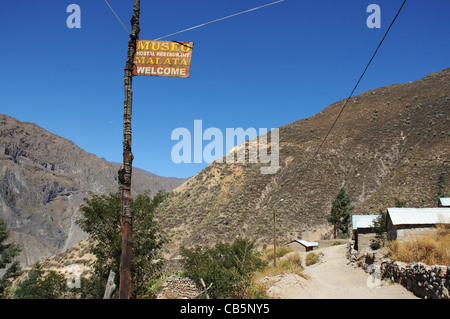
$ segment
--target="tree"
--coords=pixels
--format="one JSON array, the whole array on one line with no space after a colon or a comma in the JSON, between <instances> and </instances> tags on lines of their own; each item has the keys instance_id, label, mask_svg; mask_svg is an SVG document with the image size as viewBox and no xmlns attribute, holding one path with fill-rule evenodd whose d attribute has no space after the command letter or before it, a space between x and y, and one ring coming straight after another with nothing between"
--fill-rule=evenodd
<instances>
[{"instance_id":1,"label":"tree","mask_svg":"<svg viewBox=\"0 0 450 319\"><path fill-rule=\"evenodd\" d=\"M94 274L91 279L81 281L86 287L82 291L82 298L102 298L110 269L116 273L116 286L120 279L119 267L121 258L121 206L119 193L105 195L94 195L89 199L85 199L85 203L80 209L83 214L82 218L77 222L84 231L90 234L92 242L91 251L97 258L93 266ZM146 283L156 275L162 266L162 259L155 261L163 245L167 240L159 231L159 227L154 218L154 209L169 195L161 191L152 198L146 194L137 196L131 203L133 212L133 238L132 247L133 251L132 268L132 289L131 294L134 298L148 294Z\"/></svg>"},{"instance_id":2,"label":"tree","mask_svg":"<svg viewBox=\"0 0 450 319\"><path fill-rule=\"evenodd\" d=\"M9 236L9 231L6 222L0 218L0 269L6 269L4 274L0 279L0 298L3 298L5 293L6 289L11 286L13 280L18 277L21 273L21 269L20 265L18 261L13 261L15 257L19 255L21 251L21 247L17 244L13 243L5 243Z\"/></svg>"},{"instance_id":3,"label":"tree","mask_svg":"<svg viewBox=\"0 0 450 319\"><path fill-rule=\"evenodd\" d=\"M200 279L203 279L207 286L211 283L214 283L208 293L214 298L222 299L225 298L249 298L249 292L255 294L262 293L257 291L251 291L252 285L252 279L254 272L263 266L263 262L256 256L254 248L254 243L245 239L237 239L231 244L225 244L221 243L212 248L199 246L191 249L181 248L181 254L183 257L183 264L186 276L200 284Z\"/></svg>"},{"instance_id":4,"label":"tree","mask_svg":"<svg viewBox=\"0 0 450 319\"><path fill-rule=\"evenodd\" d=\"M444 197L446 196L445 191L445 186L446 172L444 171L440 173L439 179L437 184L439 189L438 194L439 197Z\"/></svg>"},{"instance_id":5,"label":"tree","mask_svg":"<svg viewBox=\"0 0 450 319\"><path fill-rule=\"evenodd\" d=\"M373 242L374 247L379 247L380 245L384 245L384 244L386 237L385 235L387 231L386 220L387 222L387 213L380 209L380 213L378 217L373 221L373 225L371 228L372 230L375 234L376 239L374 243Z\"/></svg>"},{"instance_id":6,"label":"tree","mask_svg":"<svg viewBox=\"0 0 450 319\"><path fill-rule=\"evenodd\" d=\"M440 173L439 178L437 183L438 189L438 190L437 194L433 196L433 200L437 201L439 206L440 198L446 197L445 187L446 173L445 171L444 171Z\"/></svg>"},{"instance_id":7,"label":"tree","mask_svg":"<svg viewBox=\"0 0 450 319\"><path fill-rule=\"evenodd\" d=\"M350 214L354 207L351 204L350 197L343 186L332 203L332 208L330 214L326 216L328 221L333 227L333 232L334 238L337 238L339 231L343 236L348 236L349 232L348 228L350 223Z\"/></svg>"},{"instance_id":8,"label":"tree","mask_svg":"<svg viewBox=\"0 0 450 319\"><path fill-rule=\"evenodd\" d=\"M27 274L27 278L18 284L17 289L14 294L14 297L18 299L63 299L69 290L67 286L66 278L61 274L59 274L54 271L50 271L46 274L42 268L41 264L38 261Z\"/></svg>"},{"instance_id":9,"label":"tree","mask_svg":"<svg viewBox=\"0 0 450 319\"><path fill-rule=\"evenodd\" d=\"M402 208L407 207L408 204L407 201L402 201L397 198L394 198L394 207Z\"/></svg>"}]
</instances>

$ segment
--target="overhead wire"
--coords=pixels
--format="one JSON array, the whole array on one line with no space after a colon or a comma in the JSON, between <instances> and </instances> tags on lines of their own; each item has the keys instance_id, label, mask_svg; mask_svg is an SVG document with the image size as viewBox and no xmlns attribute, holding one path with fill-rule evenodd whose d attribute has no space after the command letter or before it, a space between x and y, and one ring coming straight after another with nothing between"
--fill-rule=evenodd
<instances>
[{"instance_id":1,"label":"overhead wire","mask_svg":"<svg viewBox=\"0 0 450 319\"><path fill-rule=\"evenodd\" d=\"M281 0L260 6L240 12L230 15L217 19L207 22L188 28L184 29L180 31L169 34L155 39L153 40L159 40L167 37L185 32L191 30L207 25L213 23L220 21L246 13L260 9L269 6L285 1L286 0Z\"/></svg>"},{"instance_id":2,"label":"overhead wire","mask_svg":"<svg viewBox=\"0 0 450 319\"><path fill-rule=\"evenodd\" d=\"M116 17L121 24L128 34L130 34L130 33L126 27L118 16L114 10L110 5L107 0L105 0L106 3L110 9Z\"/></svg>"},{"instance_id":3,"label":"overhead wire","mask_svg":"<svg viewBox=\"0 0 450 319\"><path fill-rule=\"evenodd\" d=\"M322 140L319 146L313 155L306 163L306 169L318 154L331 132L334 128L337 122L357 88L381 46L388 34L390 30L403 8L407 0L404 0L398 11L389 26L369 61L350 94L331 126ZM217 19L213 20L188 28L154 39L155 40L160 40L164 38L178 34L201 27L210 24L227 19L243 14L260 9L266 7L285 1L286 0L279 0L274 2L273 2L250 9L249 9L233 14ZM110 5L107 0L105 0L106 3L126 31L130 34L128 30Z\"/></svg>"},{"instance_id":4,"label":"overhead wire","mask_svg":"<svg viewBox=\"0 0 450 319\"><path fill-rule=\"evenodd\" d=\"M347 105L365 74L368 68L372 62L378 51L384 41L390 30L403 8L407 0L404 0L402 4L397 13L390 24L386 32L377 47L362 73L348 98L346 100L344 104L333 123L317 149L311 158L306 163L306 168L308 168L311 163L318 154L324 143L330 134Z\"/></svg>"},{"instance_id":5,"label":"overhead wire","mask_svg":"<svg viewBox=\"0 0 450 319\"><path fill-rule=\"evenodd\" d=\"M260 9L266 7L282 2L286 1L284 0L280 0L250 9L243 11L230 15L217 19L200 24L195 26L178 31L155 39L153 40L160 40L167 37L185 32L191 30L210 24L220 21L246 13ZM130 33L116 13L107 0L105 0L106 3L115 16L121 24L128 34L130 34Z\"/></svg>"}]
</instances>

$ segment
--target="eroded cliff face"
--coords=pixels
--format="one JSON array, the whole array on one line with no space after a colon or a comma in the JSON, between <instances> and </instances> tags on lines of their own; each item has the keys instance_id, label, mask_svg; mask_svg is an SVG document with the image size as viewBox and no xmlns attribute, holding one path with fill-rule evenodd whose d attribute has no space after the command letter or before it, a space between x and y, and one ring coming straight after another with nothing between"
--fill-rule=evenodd
<instances>
[{"instance_id":1,"label":"eroded cliff face","mask_svg":"<svg viewBox=\"0 0 450 319\"><path fill-rule=\"evenodd\" d=\"M20 257L21 264L26 266L70 247L87 236L75 223L80 216L79 207L90 192L101 194L118 191L116 165L84 151L72 142L49 132L34 124L22 122L5 115L0 115L0 216L6 220L11 230L11 239L22 245L23 251ZM154 194L159 190L170 190L182 183L183 179L164 178L141 170L135 170L133 178L133 194L142 193L149 190Z\"/></svg>"}]
</instances>

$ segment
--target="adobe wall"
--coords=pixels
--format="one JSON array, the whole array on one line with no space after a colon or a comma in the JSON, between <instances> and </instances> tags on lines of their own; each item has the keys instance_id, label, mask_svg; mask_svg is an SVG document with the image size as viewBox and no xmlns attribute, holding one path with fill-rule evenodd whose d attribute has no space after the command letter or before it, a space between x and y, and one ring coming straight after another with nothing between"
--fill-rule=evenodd
<instances>
[{"instance_id":1,"label":"adobe wall","mask_svg":"<svg viewBox=\"0 0 450 319\"><path fill-rule=\"evenodd\" d=\"M298 243L293 242L293 243L286 244L285 246L290 248L294 250L292 251L305 252L307 251L306 247Z\"/></svg>"},{"instance_id":2,"label":"adobe wall","mask_svg":"<svg viewBox=\"0 0 450 319\"><path fill-rule=\"evenodd\" d=\"M411 236L422 235L433 233L434 229L432 226L420 226L422 227L416 226L410 226L412 227L407 227L397 228L397 239L404 239Z\"/></svg>"},{"instance_id":3,"label":"adobe wall","mask_svg":"<svg viewBox=\"0 0 450 319\"><path fill-rule=\"evenodd\" d=\"M427 234L431 233L435 228L435 224L420 224L414 225L416 224L408 225L394 225L388 215L387 224L387 239L390 241L397 239L403 239L410 236L420 235Z\"/></svg>"},{"instance_id":4,"label":"adobe wall","mask_svg":"<svg viewBox=\"0 0 450 319\"><path fill-rule=\"evenodd\" d=\"M372 232L362 232L358 231L356 234L357 238L356 238L355 243L357 246L358 247L354 247L359 251L370 245L372 241L376 240L376 234Z\"/></svg>"}]
</instances>

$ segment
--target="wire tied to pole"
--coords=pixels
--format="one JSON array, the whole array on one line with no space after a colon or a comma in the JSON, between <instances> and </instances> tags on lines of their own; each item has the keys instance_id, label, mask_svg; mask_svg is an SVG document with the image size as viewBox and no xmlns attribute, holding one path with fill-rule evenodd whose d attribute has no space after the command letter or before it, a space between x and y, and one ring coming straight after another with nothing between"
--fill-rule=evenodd
<instances>
[{"instance_id":1,"label":"wire tied to pole","mask_svg":"<svg viewBox=\"0 0 450 319\"><path fill-rule=\"evenodd\" d=\"M280 0L264 5L260 6L240 12L230 15L217 19L207 22L176 32L167 35L154 39L155 40L160 40L167 37L185 32L191 30L216 22L220 21L246 13L260 9L266 7L285 1L286 0Z\"/></svg>"},{"instance_id":2,"label":"wire tied to pole","mask_svg":"<svg viewBox=\"0 0 450 319\"><path fill-rule=\"evenodd\" d=\"M126 27L118 16L110 5L107 0L105 0L106 3L109 7L118 20L126 31L127 33L131 35L127 28Z\"/></svg>"},{"instance_id":3,"label":"wire tied to pole","mask_svg":"<svg viewBox=\"0 0 450 319\"><path fill-rule=\"evenodd\" d=\"M240 12L217 19L204 23L176 32L160 37L153 40L158 40L174 35L198 28L212 23L220 21L239 15L253 11L285 1L286 0L280 0L264 5L260 6ZM131 34L125 26L114 10L108 2L109 1L105 0L105 2L116 17L128 34L131 35Z\"/></svg>"}]
</instances>

